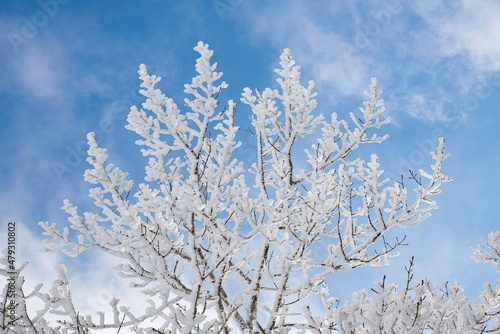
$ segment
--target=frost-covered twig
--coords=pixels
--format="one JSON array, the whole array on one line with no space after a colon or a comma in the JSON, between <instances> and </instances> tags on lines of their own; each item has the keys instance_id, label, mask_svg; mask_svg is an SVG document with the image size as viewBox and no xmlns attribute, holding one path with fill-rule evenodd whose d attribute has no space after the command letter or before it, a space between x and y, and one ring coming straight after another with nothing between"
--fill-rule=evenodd
<instances>
[{"instance_id":1,"label":"frost-covered twig","mask_svg":"<svg viewBox=\"0 0 500 334\"><path fill-rule=\"evenodd\" d=\"M362 144L383 142L388 136L376 132L391 120L383 117L384 108L376 78L372 78L363 107L346 121L333 112L329 122L317 113L313 80L302 86L300 70L286 48L280 58L278 89L244 90L240 100L251 109L252 132L256 138L257 160L249 167L237 160L240 144L235 138L240 127L235 125L236 103L231 99L222 107L217 97L228 84L219 81L222 75L211 61L213 53L202 41L194 49L201 55L196 64L197 74L184 90L187 95L182 108L156 88L161 78L149 74L145 65L140 65L141 93L146 99L141 108L131 107L126 128L142 137L135 142L149 159L142 184L131 180L127 173L107 162L106 150L98 146L93 134L88 134L90 169L85 172L85 180L96 185L89 193L100 213L79 213L78 208L66 199L63 209L70 215L70 227L78 236L72 238L67 227L60 231L55 224L40 223L51 246L46 251L60 250L73 257L89 248L96 248L119 259L115 270L149 298L149 307L138 317L112 299L113 319L107 323L103 313L98 323L80 315L73 306L63 269L59 269L61 285L53 288L50 295L40 294L49 306L38 319L42 320L49 310L58 312L69 319L60 323L61 328L78 329L128 328L140 333L330 333L334 331L350 333L370 333L391 332L418 333L424 330L462 332L486 331L498 325L484 326L497 320L498 292L486 286L480 304L469 304L456 285L444 294L426 280L411 286L410 267L406 288L399 294L396 284L376 283L372 298L364 290L354 294L353 301L342 304L329 293L325 280L339 271L364 266L386 265L406 239L386 240L386 232L395 227L410 227L424 221L437 206L433 198L450 178L441 172L443 161L450 156L444 153L444 138L432 154L432 172L412 173L415 195L411 201L404 183L385 178L376 155L371 155L368 162L351 154ZM311 301L310 293L320 293L324 314L313 314L310 307L301 307ZM478 249L479 260L494 261ZM303 153L296 150L302 145L310 148ZM318 247L325 250L325 255L316 254ZM247 181L248 174L253 174L254 181Z\"/></svg>"}]
</instances>

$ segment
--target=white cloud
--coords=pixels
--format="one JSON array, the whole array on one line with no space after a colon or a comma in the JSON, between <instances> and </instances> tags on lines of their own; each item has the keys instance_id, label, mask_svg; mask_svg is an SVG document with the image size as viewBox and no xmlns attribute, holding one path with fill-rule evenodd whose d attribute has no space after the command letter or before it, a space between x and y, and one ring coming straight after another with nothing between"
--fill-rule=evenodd
<instances>
[{"instance_id":1,"label":"white cloud","mask_svg":"<svg viewBox=\"0 0 500 334\"><path fill-rule=\"evenodd\" d=\"M332 103L345 96L354 95L360 96L371 76L377 76L382 87L391 87L383 98L395 107L387 109L397 125L401 111L416 119L431 123L440 122L449 123L451 119L463 118L463 110L456 110L455 102L471 91L481 76L500 69L500 20L500 3L489 0L476 1L462 0L452 4L447 2L427 0L419 3L370 1L362 6L352 2L347 5L331 5L326 2L318 2L314 5L296 1L278 1L264 5L248 4L240 12L240 17L247 25L249 39L258 45L262 43L280 48L289 47L298 63L304 66L303 73L317 82L317 89L322 96L327 96Z\"/></svg>"},{"instance_id":2,"label":"white cloud","mask_svg":"<svg viewBox=\"0 0 500 334\"><path fill-rule=\"evenodd\" d=\"M63 94L64 90L63 84L65 80L66 70L61 58L63 51L58 44L46 45L38 45L34 43L27 46L24 53L16 56L11 59L14 68L16 72L15 77L25 90L27 95L34 95L34 97L43 99L50 98L54 98Z\"/></svg>"},{"instance_id":3,"label":"white cloud","mask_svg":"<svg viewBox=\"0 0 500 334\"><path fill-rule=\"evenodd\" d=\"M474 68L481 71L493 71L500 70L500 19L500 2L491 0L461 0L452 4L434 0L421 2L416 7L417 12L425 19L431 29L435 33L441 56L452 57L458 55L466 55Z\"/></svg>"},{"instance_id":4,"label":"white cloud","mask_svg":"<svg viewBox=\"0 0 500 334\"><path fill-rule=\"evenodd\" d=\"M25 278L23 289L26 295L32 292L35 287L39 284L43 284L46 292L51 287L52 283L57 276L54 269L55 265L61 262L61 258L59 254L52 254L42 253L37 250L47 245L42 244L41 238L33 233L29 227L27 227L25 222L18 219L12 219L8 221L15 222L16 232L16 266L18 267L27 261L28 263L24 270L21 272L21 276ZM33 298L29 300L29 309L28 311L31 315L36 314L35 309L37 310L44 306L41 301ZM7 245L7 233L0 233L0 239L1 245ZM1 227L7 230L7 221L4 221Z\"/></svg>"},{"instance_id":5,"label":"white cloud","mask_svg":"<svg viewBox=\"0 0 500 334\"><path fill-rule=\"evenodd\" d=\"M260 5L240 11L241 17L246 23L250 38L255 43L261 43L270 44L280 49L291 48L291 53L299 65L307 69L307 78L312 78L317 84L317 90L328 92L332 102L339 96L358 94L365 88L369 79L367 61L352 52L352 46L339 34L333 30L324 22L318 22L315 16L318 10L332 13L332 17L338 9L334 3L327 8L320 8L308 5L299 1L289 1L284 6L283 2L269 3L267 7ZM269 13L273 13L274 17L270 20Z\"/></svg>"},{"instance_id":6,"label":"white cloud","mask_svg":"<svg viewBox=\"0 0 500 334\"><path fill-rule=\"evenodd\" d=\"M59 106L67 111L76 98L81 98L93 93L102 94L110 90L109 85L102 83L96 75L91 73L80 73L80 68L75 62L74 52L78 52L79 44L76 40L69 41L63 36L54 36L45 30L44 33L40 33L15 48L3 40L1 57L8 70L8 78L12 81L7 81L4 77L0 79L0 85L2 89L7 91L11 90L23 96L26 101L30 101L37 105L41 102L48 103L53 106ZM0 28L11 29L11 27L16 26L15 21L0 18Z\"/></svg>"},{"instance_id":7,"label":"white cloud","mask_svg":"<svg viewBox=\"0 0 500 334\"><path fill-rule=\"evenodd\" d=\"M448 117L444 111L443 101L437 101L429 100L426 95L417 93L413 93L409 98L409 102L408 106L406 110L409 114L415 118L425 119L432 122L441 121L449 121Z\"/></svg>"},{"instance_id":8,"label":"white cloud","mask_svg":"<svg viewBox=\"0 0 500 334\"><path fill-rule=\"evenodd\" d=\"M141 315L149 304L146 303L146 296L142 295L139 290L128 287L128 281L117 276L112 267L119 262L115 259L94 249L87 253L83 253L76 258L72 258L62 255L60 251L53 253L43 253L38 250L48 246L42 242L43 236L35 234L24 222L15 219L16 223L16 264L20 265L27 260L28 264L20 275L26 279L23 288L25 294L30 294L38 284L43 284L41 291L48 294L57 275L55 268L56 264L65 264L67 268L67 274L75 307L83 315L91 315L95 320L99 319L97 312L105 311L107 321L112 322L113 316L109 303L114 296L120 298L120 304L128 307L137 315ZM28 314L33 315L44 306L43 302L35 298L30 298L28 302ZM0 241L3 246L7 244L7 233L0 233ZM59 317L52 315L48 315L47 320L56 321ZM99 331L99 333L116 333L116 329L107 331ZM1 226L7 230L6 220ZM81 258L86 256L86 260Z\"/></svg>"}]
</instances>

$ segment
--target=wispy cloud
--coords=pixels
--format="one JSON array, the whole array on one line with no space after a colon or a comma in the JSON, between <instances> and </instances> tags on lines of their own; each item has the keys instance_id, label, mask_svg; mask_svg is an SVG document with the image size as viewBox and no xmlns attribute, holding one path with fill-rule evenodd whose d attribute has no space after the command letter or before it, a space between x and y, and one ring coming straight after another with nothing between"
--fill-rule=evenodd
<instances>
[{"instance_id":1,"label":"wispy cloud","mask_svg":"<svg viewBox=\"0 0 500 334\"><path fill-rule=\"evenodd\" d=\"M353 3L338 10L339 5L328 5L325 1L315 5L297 1L278 1L266 5L248 5L239 15L246 20L250 37L256 43L268 43L275 47L290 47L299 64L304 66L315 81L320 92L328 93L330 101L350 95L359 95L371 76L377 76L382 86L390 88L384 97L388 102L389 112L397 121L402 112L413 118L432 123L439 122L450 123L452 118L458 115L463 119L464 110L454 110L453 104L464 91L470 91L480 76L500 68L500 42L500 24L497 19L500 15L500 4L488 0L482 1L463 0L451 6L445 5L443 1L426 1L415 4L397 0L388 4L376 0L360 6ZM274 13L274 20L269 20L268 12Z\"/></svg>"},{"instance_id":2,"label":"wispy cloud","mask_svg":"<svg viewBox=\"0 0 500 334\"><path fill-rule=\"evenodd\" d=\"M15 53L7 53L7 62L12 70L12 77L15 81L8 84L26 98L36 103L49 103L53 106L60 106L67 109L68 105L72 106L75 98L82 98L91 94L103 94L111 88L94 75L79 73L73 61L73 50L67 47L68 41L45 35L40 37L24 47L23 52Z\"/></svg>"},{"instance_id":3,"label":"wispy cloud","mask_svg":"<svg viewBox=\"0 0 500 334\"><path fill-rule=\"evenodd\" d=\"M462 0L451 3L442 1L421 1L416 4L416 10L428 24L430 29L434 35L441 56L451 57L458 56L465 56L470 61L469 66L479 71L493 71L500 70L500 27L500 3L492 0L482 0L478 1L468 0Z\"/></svg>"},{"instance_id":4,"label":"wispy cloud","mask_svg":"<svg viewBox=\"0 0 500 334\"><path fill-rule=\"evenodd\" d=\"M329 13L333 16L338 7L333 4L328 8L313 7L299 1L290 1L284 6L283 2L268 3L267 7L261 4L247 7L242 9L240 15L245 20L250 38L255 43L271 44L277 49L290 48L298 64L308 69L307 74L308 78L313 78L317 84L317 89L329 93L332 102L339 96L359 94L360 88L366 86L368 75L367 62L362 60L359 55L349 55L344 52L350 48L349 43L334 29L335 23L319 22L314 18L320 10ZM272 20L264 13L272 12L276 15ZM345 57L349 58L347 63Z\"/></svg>"}]
</instances>

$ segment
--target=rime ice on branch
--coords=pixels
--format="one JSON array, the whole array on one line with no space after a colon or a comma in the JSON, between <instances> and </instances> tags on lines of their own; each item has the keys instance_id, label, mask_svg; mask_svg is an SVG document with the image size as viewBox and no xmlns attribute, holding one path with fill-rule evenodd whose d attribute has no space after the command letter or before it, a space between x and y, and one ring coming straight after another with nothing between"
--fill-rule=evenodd
<instances>
[{"instance_id":1,"label":"rime ice on branch","mask_svg":"<svg viewBox=\"0 0 500 334\"><path fill-rule=\"evenodd\" d=\"M84 318L69 309L64 327L94 329L127 327L139 333L267 333L396 332L415 333L429 328L435 332L481 330L484 322L497 316L489 314L498 304L497 289L485 291L481 304L468 305L457 285L442 294L427 280L410 287L410 268L407 288L398 293L395 284L377 283L373 299L364 290L354 294L354 300L341 305L330 294L324 280L339 271L367 265L386 265L404 240L385 240L384 233L394 227L412 227L428 217L437 206L432 197L440 192L440 186L451 179L440 171L446 157L443 138L432 156L435 161L430 172L419 171L420 176L413 174L415 196L408 197L406 184L386 179L374 153L367 162L350 154L362 144L383 142L388 136L374 132L390 121L382 118L384 109L376 79L372 79L364 106L345 121L333 113L329 119L314 113L316 106L314 81L302 86L299 69L286 48L281 56L277 89L251 90L245 87L241 100L252 112L251 121L258 159L248 169L235 157L240 143L235 140L239 127L235 125L236 102L229 100L223 109L217 97L228 84L219 80L222 75L211 61L213 52L201 41L194 49L201 55L196 64L196 75L183 91L188 95L182 108L155 87L161 78L148 74L145 64L140 66L141 93L146 99L141 108L131 107L127 128L142 137L136 143L149 158L143 183L132 182L124 171L107 162L106 150L99 147L92 134L88 135L90 169L85 172L85 181L98 185L89 192L100 213L79 213L76 206L66 199L63 209L70 215L69 220L77 238L71 238L68 229L58 230L55 224L40 223L51 245L46 251L61 250L73 257L92 246L121 260L115 271L150 298L149 306L141 315L133 315L115 299L111 302L114 312L111 320L102 315L100 319ZM308 306L311 293L319 293L324 307L322 314L313 314ZM327 250L322 258L311 251L319 246ZM301 141L311 147L304 152L296 151ZM47 310L58 306L50 299L46 299ZM46 328L37 322L32 328ZM320 137L311 145L313 134ZM294 168L299 160L303 169ZM254 181L246 180L253 173ZM153 325L144 325L153 318Z\"/></svg>"}]
</instances>

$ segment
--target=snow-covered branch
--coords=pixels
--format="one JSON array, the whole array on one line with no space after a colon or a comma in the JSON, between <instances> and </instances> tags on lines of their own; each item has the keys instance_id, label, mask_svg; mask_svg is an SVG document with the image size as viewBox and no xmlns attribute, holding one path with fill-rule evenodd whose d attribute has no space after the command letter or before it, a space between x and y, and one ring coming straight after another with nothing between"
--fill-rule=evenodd
<instances>
[{"instance_id":1,"label":"snow-covered branch","mask_svg":"<svg viewBox=\"0 0 500 334\"><path fill-rule=\"evenodd\" d=\"M236 104L232 99L222 104L218 95L227 87L207 45L201 42L193 49L201 55L196 64L196 75L184 91L188 96L181 107L156 87L161 78L149 74L145 65L140 65L141 93L146 99L141 108L131 107L126 128L141 136L136 142L148 158L143 183L130 179L128 174L107 161L106 149L99 147L92 133L88 135L90 169L85 172L85 180L94 185L89 194L99 212L82 213L67 199L62 207L69 215L70 229L45 222L40 223L50 245L45 251L61 251L73 257L90 248L95 248L116 258L121 262L113 269L148 298L149 307L140 315L133 314L116 299L111 300L113 315L107 320L103 313L98 321L81 315L73 304L64 267L58 267L59 277L48 295L38 288L32 295L44 301L46 307L33 318L24 313L19 325L50 332L63 330L83 332L108 328L128 328L138 333L326 333L437 332L483 332L498 328L497 320L498 290L486 286L480 303L469 304L457 284L442 291L425 279L412 285L409 266L407 287L398 293L397 284L376 283L371 298L365 290L353 294L353 301L342 304L330 294L325 281L337 272L363 266L387 265L405 239L386 240L386 232L396 227L408 228L425 220L437 206L434 197L451 178L442 173L442 163L450 156L444 152L444 138L431 155L435 162L428 171L411 172L409 182L385 178L375 153L366 161L351 154L362 144L383 142L389 135L376 132L391 120L383 115L384 109L376 79L372 78L364 105L344 120L334 113L328 119L317 112L313 80L303 87L300 72L287 48L281 56L277 89L244 89L241 100L251 112L251 131L256 141L257 159L248 169L238 159ZM498 263L497 236L493 235L484 243L491 252L477 248L475 255L478 261ZM323 310L315 315L309 306L311 293L320 293ZM55 327L44 320L49 311L65 318ZM318 245L327 251L323 258L313 251ZM311 149L298 151L303 144Z\"/></svg>"}]
</instances>

